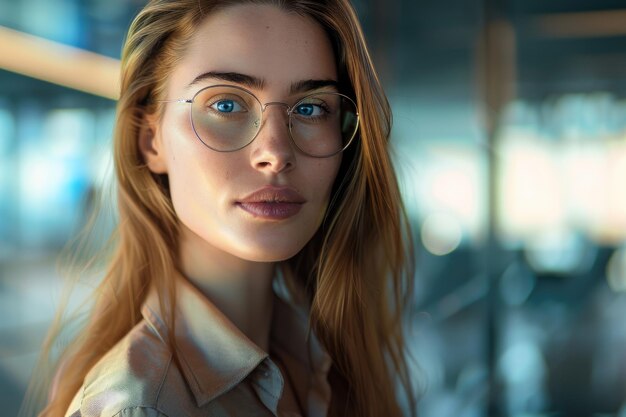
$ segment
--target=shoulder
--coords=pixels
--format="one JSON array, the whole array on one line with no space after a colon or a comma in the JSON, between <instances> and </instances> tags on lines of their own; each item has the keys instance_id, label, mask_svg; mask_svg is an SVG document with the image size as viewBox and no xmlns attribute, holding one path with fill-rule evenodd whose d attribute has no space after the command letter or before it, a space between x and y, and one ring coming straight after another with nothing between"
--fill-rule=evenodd
<instances>
[{"instance_id":1,"label":"shoulder","mask_svg":"<svg viewBox=\"0 0 626 417\"><path fill-rule=\"evenodd\" d=\"M163 409L161 393L166 385L168 390L180 390L181 403L187 395L185 384L177 368L172 364L172 353L168 346L152 328L143 320L136 326L107 353L101 359L87 374L66 415L70 417L168 417L167 411Z\"/></svg>"}]
</instances>

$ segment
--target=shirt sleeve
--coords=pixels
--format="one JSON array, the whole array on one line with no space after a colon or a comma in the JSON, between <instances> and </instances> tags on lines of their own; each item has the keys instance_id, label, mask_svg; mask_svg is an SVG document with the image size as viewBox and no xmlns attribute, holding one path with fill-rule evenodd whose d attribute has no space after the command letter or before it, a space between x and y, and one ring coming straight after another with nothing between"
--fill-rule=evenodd
<instances>
[{"instance_id":1,"label":"shirt sleeve","mask_svg":"<svg viewBox=\"0 0 626 417\"><path fill-rule=\"evenodd\" d=\"M170 417L155 408L142 406L138 406L136 407L129 407L122 410L117 413L114 417Z\"/></svg>"}]
</instances>

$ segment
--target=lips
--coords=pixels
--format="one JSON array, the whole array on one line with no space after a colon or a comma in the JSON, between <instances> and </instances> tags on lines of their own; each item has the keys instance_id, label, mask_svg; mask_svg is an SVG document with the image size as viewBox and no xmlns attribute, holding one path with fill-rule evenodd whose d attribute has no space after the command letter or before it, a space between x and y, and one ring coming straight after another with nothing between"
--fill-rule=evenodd
<instances>
[{"instance_id":1,"label":"lips","mask_svg":"<svg viewBox=\"0 0 626 417\"><path fill-rule=\"evenodd\" d=\"M287 187L277 187L269 186L256 191L236 202L236 205L256 218L271 220L281 220L289 218L295 215L299 212L306 201L298 192L291 188Z\"/></svg>"}]
</instances>

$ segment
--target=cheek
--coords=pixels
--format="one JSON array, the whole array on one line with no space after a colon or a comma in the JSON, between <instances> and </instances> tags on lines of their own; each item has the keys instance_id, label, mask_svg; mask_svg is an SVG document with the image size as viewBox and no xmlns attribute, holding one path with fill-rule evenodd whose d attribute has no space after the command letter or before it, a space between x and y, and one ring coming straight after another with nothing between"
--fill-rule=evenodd
<instances>
[{"instance_id":1,"label":"cheek","mask_svg":"<svg viewBox=\"0 0 626 417\"><path fill-rule=\"evenodd\" d=\"M335 183L336 178L341 164L341 160L340 156L338 156L328 160L319 160L316 165L316 173L315 178L317 178L317 187L323 191L327 198L329 197L334 183Z\"/></svg>"},{"instance_id":2,"label":"cheek","mask_svg":"<svg viewBox=\"0 0 626 417\"><path fill-rule=\"evenodd\" d=\"M310 226L318 227L321 223L327 211L332 195L333 186L337 178L337 174L339 170L341 159L334 159L328 160L321 159L319 160L313 160L309 166L304 171L307 180L305 187L309 188L312 199L311 210L310 215L315 217Z\"/></svg>"},{"instance_id":3,"label":"cheek","mask_svg":"<svg viewBox=\"0 0 626 417\"><path fill-rule=\"evenodd\" d=\"M184 127L172 132L167 143L168 163L168 172L172 202L177 214L183 222L191 220L204 212L204 217L216 206L220 196L218 192L229 182L231 174L231 164L225 163L224 158L217 158L218 154L208 151L192 132L187 132Z\"/></svg>"}]
</instances>

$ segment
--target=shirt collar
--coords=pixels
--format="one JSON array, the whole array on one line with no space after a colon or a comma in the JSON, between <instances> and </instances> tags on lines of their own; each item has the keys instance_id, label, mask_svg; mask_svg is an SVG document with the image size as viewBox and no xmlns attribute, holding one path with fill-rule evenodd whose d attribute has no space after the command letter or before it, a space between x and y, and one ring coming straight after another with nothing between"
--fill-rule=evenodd
<instances>
[{"instance_id":1,"label":"shirt collar","mask_svg":"<svg viewBox=\"0 0 626 417\"><path fill-rule=\"evenodd\" d=\"M177 309L175 317L175 338L181 370L195 398L197 405L201 407L240 383L266 359L269 355L247 337L214 305L196 288L184 278L178 278L177 283ZM278 296L275 291L270 344L278 347L294 357L306 369L313 374L319 374L324 380L332 361L313 333L308 331L308 316L304 308L296 308ZM167 327L160 310L157 293L153 290L149 295L142 309L142 313L147 322L154 328L163 340L167 341ZM322 397L329 397L329 392Z\"/></svg>"},{"instance_id":2,"label":"shirt collar","mask_svg":"<svg viewBox=\"0 0 626 417\"><path fill-rule=\"evenodd\" d=\"M199 408L238 384L260 364L268 355L247 337L197 289L185 279L177 279L177 310L175 316L175 342L182 372L194 395ZM157 331L163 340L167 340L167 328L160 310L156 292L152 290L142 310L143 316Z\"/></svg>"}]
</instances>

